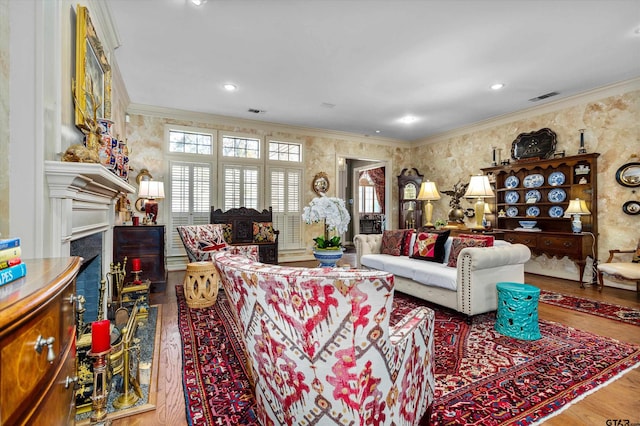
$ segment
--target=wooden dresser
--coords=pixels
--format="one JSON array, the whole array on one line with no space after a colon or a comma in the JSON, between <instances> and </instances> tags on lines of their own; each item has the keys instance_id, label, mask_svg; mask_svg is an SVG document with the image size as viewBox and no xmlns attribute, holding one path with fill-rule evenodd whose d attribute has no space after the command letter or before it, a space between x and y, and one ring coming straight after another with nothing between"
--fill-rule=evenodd
<instances>
[{"instance_id":1,"label":"wooden dresser","mask_svg":"<svg viewBox=\"0 0 640 426\"><path fill-rule=\"evenodd\" d=\"M74 397L75 357L75 279L81 264L81 257L26 260L27 273L25 277L0 287L0 425L26 424L68 425L74 423L75 409ZM39 337L52 344L43 343L39 352L35 349Z\"/></svg>"},{"instance_id":2,"label":"wooden dresser","mask_svg":"<svg viewBox=\"0 0 640 426\"><path fill-rule=\"evenodd\" d=\"M134 280L131 266L133 258L139 258L141 262L142 273L140 277L143 281L148 279L152 282L150 291L156 293L165 291L167 276L165 261L165 225L146 225L144 226L115 226L113 231L114 235L113 248L113 262L123 262L125 255L128 259L127 262L125 282L130 282Z\"/></svg>"}]
</instances>

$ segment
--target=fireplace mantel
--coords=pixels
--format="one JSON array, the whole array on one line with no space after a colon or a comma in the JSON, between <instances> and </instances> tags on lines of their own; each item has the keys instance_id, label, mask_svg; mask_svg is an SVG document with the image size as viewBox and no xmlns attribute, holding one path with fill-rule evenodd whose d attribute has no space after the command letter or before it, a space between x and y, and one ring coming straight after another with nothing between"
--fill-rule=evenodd
<instances>
[{"instance_id":1,"label":"fireplace mantel","mask_svg":"<svg viewBox=\"0 0 640 426\"><path fill-rule=\"evenodd\" d=\"M48 186L51 211L49 227L51 236L49 254L53 257L62 257L69 256L70 250L70 242L100 232L104 232L103 257L103 272L106 273L112 258L112 242L113 228L116 220L115 203L118 195L134 193L135 188L100 164L53 161L45 161L45 170Z\"/></svg>"}]
</instances>

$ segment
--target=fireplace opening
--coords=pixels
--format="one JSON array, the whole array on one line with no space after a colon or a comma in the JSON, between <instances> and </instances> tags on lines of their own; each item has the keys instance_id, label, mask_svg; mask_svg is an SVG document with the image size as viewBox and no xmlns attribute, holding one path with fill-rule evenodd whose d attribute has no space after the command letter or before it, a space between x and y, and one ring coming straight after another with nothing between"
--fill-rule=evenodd
<instances>
[{"instance_id":1,"label":"fireplace opening","mask_svg":"<svg viewBox=\"0 0 640 426\"><path fill-rule=\"evenodd\" d=\"M100 292L100 282L102 278L102 272L103 233L100 232L72 241L70 245L70 255L83 257L83 261L76 279L76 293L85 297L85 310L83 320L84 324L88 324L98 319Z\"/></svg>"}]
</instances>

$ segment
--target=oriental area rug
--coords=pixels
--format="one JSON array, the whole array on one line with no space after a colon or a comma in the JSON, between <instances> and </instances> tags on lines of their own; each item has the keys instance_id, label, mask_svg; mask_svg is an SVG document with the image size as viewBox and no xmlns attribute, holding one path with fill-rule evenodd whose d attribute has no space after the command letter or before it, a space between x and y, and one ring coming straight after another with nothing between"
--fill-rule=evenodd
<instances>
[{"instance_id":1,"label":"oriental area rug","mask_svg":"<svg viewBox=\"0 0 640 426\"><path fill-rule=\"evenodd\" d=\"M603 386L640 364L640 346L623 343L547 321L540 321L541 339L534 341L523 341L501 335L493 330L496 316L492 313L476 316L469 325L463 315L396 292L391 320L392 324L416 306L428 306L435 310L435 364L436 392L431 420L432 425L476 424L489 425L511 424L526 425L538 422ZM179 311L178 323L183 345L183 378L187 418L190 425L228 424L256 425L254 397L247 377L243 352L239 344L238 330L233 325L232 316L225 294L221 290L216 305L206 309L188 309L181 286L176 286Z\"/></svg>"},{"instance_id":2,"label":"oriental area rug","mask_svg":"<svg viewBox=\"0 0 640 426\"><path fill-rule=\"evenodd\" d=\"M548 304L560 307L567 308L586 313L635 325L640 326L640 309L636 309L622 306L569 295L541 290L539 302Z\"/></svg>"}]
</instances>

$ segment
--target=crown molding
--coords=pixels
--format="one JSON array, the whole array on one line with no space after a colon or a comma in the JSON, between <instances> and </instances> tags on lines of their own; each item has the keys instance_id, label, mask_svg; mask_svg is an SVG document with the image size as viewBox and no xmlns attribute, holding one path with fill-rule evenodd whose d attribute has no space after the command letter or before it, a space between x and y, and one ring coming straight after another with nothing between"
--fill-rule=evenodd
<instances>
[{"instance_id":1,"label":"crown molding","mask_svg":"<svg viewBox=\"0 0 640 426\"><path fill-rule=\"evenodd\" d=\"M297 134L317 137L347 139L351 142L355 142L367 144L384 145L394 147L403 146L410 147L410 142L388 138L376 137L325 129L310 128L301 126L288 125L264 121L237 118L212 114L139 104L131 103L127 109L127 113L150 116L154 117L205 123L214 127L248 127L256 130L265 135L270 135L274 133L297 133Z\"/></svg>"},{"instance_id":2,"label":"crown molding","mask_svg":"<svg viewBox=\"0 0 640 426\"><path fill-rule=\"evenodd\" d=\"M108 2L96 0L87 0L89 10L91 18L98 28L102 35L101 40L103 44L106 44L106 52L112 52L121 45L121 40L115 24L113 20L113 15L110 9Z\"/></svg>"},{"instance_id":3,"label":"crown molding","mask_svg":"<svg viewBox=\"0 0 640 426\"><path fill-rule=\"evenodd\" d=\"M605 86L555 101L502 115L454 129L440 134L417 140L411 142L411 146L415 147L442 142L451 138L463 136L467 134L510 123L519 120L548 113L586 103L601 100L608 97L619 95L630 92L640 90L640 77L633 79L624 81Z\"/></svg>"}]
</instances>

